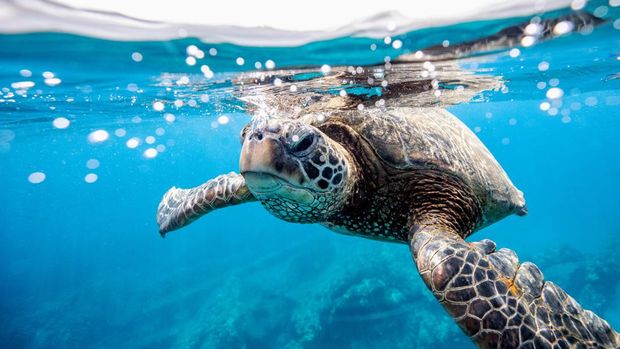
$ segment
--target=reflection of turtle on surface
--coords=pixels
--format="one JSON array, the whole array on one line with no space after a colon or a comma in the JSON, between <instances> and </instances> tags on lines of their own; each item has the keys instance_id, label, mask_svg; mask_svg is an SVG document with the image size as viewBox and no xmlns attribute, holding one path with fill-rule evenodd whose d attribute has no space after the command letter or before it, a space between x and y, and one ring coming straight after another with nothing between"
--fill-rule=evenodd
<instances>
[{"instance_id":1,"label":"reflection of turtle on surface","mask_svg":"<svg viewBox=\"0 0 620 349\"><path fill-rule=\"evenodd\" d=\"M158 221L161 235L181 227L213 209L258 200L274 215L289 222L322 224L337 232L381 240L408 243L419 271L425 283L463 330L481 347L512 347L561 348L575 346L615 348L620 345L620 337L604 320L583 308L555 284L545 281L539 269L532 262L519 263L516 253L507 249L496 250L492 240L470 243L463 240L476 231L509 215L526 213L524 198L480 140L454 116L440 107L468 100L479 91L498 87L498 79L460 71L454 62L414 63L396 60L387 66L334 68L325 76L309 71L300 73L280 71L266 77L257 74L244 76L244 100L253 107L254 121L243 129L240 174L231 173L217 177L196 188L187 190L172 188L164 196L158 210Z\"/></svg>"}]
</instances>

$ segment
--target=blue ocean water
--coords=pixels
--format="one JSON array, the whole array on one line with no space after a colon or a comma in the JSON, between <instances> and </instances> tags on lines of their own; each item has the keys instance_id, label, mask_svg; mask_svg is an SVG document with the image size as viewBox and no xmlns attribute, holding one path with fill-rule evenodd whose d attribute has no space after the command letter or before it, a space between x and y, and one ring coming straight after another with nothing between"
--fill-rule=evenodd
<instances>
[{"instance_id":1,"label":"blue ocean water","mask_svg":"<svg viewBox=\"0 0 620 349\"><path fill-rule=\"evenodd\" d=\"M164 239L159 238L154 214L162 194L171 186L192 187L225 172L237 170L240 147L238 133L249 118L231 92L234 75L272 59L276 67L371 64L447 40L453 43L479 38L525 19L517 18L421 30L395 37L404 44L398 50L380 40L347 37L293 48L266 48L204 43L192 38L160 42L119 42L55 33L0 35L0 330L0 346L10 348L95 348L128 347L282 348L473 347L421 282L406 245L390 244L335 234L320 226L288 224L269 215L257 202L214 212ZM514 248L522 261L529 260L582 304L620 329L620 270L619 239L620 113L620 33L615 8L609 8L606 22L587 34L575 33L515 51L507 49L461 61L462 68L502 77L506 86L449 109L477 133L525 195L530 213L525 217L510 217L470 237L470 241L491 238L501 247ZM187 49L193 44L206 55L194 65L187 65ZM563 90L563 98L549 100L546 95L553 87Z\"/></svg>"}]
</instances>

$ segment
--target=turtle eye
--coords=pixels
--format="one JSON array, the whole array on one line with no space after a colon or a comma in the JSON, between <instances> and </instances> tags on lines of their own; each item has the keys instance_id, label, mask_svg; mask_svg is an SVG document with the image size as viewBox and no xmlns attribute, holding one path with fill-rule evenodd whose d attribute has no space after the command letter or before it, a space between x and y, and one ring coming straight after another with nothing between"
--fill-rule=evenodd
<instances>
[{"instance_id":1,"label":"turtle eye","mask_svg":"<svg viewBox=\"0 0 620 349\"><path fill-rule=\"evenodd\" d=\"M295 152L296 153L300 153L304 152L310 148L314 142L314 134L310 133L307 134L303 135L302 134L301 138L291 145L291 151ZM293 136L293 137L294 142L296 137L297 138L300 136Z\"/></svg>"}]
</instances>

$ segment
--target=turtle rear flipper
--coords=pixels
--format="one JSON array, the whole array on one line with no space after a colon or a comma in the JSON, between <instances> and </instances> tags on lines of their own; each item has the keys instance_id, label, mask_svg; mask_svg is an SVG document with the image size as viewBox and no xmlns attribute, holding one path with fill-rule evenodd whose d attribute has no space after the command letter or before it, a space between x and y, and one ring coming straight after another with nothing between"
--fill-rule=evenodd
<instances>
[{"instance_id":1,"label":"turtle rear flipper","mask_svg":"<svg viewBox=\"0 0 620 349\"><path fill-rule=\"evenodd\" d=\"M161 201L158 207L157 214L157 222L159 226L159 231L163 238L166 233L184 226L190 223L201 216L216 209L255 200L245 184L244 178L239 174L232 172L212 179L197 187L189 189L182 189L173 187L166 192Z\"/></svg>"},{"instance_id":2,"label":"turtle rear flipper","mask_svg":"<svg viewBox=\"0 0 620 349\"><path fill-rule=\"evenodd\" d=\"M411 231L410 247L419 271L425 283L463 330L480 348L565 348L572 347L605 348L619 348L620 337L607 322L588 310L584 309L560 287L544 280L542 272L531 262L519 263L516 253L507 249L495 250L495 243L489 240L476 243L465 242L459 235L434 226L415 227Z\"/></svg>"}]
</instances>

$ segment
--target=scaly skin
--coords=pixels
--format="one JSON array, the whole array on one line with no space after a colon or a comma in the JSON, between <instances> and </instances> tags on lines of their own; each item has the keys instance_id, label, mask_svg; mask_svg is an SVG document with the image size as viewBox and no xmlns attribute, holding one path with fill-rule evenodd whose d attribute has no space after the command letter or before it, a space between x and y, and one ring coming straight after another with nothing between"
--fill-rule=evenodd
<instances>
[{"instance_id":1,"label":"scaly skin","mask_svg":"<svg viewBox=\"0 0 620 349\"><path fill-rule=\"evenodd\" d=\"M190 223L201 216L210 212L216 209L251 201L255 200L253 196L245 184L244 178L241 175L231 172L212 179L197 187L190 189L181 189L173 187L166 192L159 205L157 212L157 222L160 228L159 231L163 238L166 233L180 228Z\"/></svg>"},{"instance_id":2,"label":"scaly skin","mask_svg":"<svg viewBox=\"0 0 620 349\"><path fill-rule=\"evenodd\" d=\"M533 264L528 262L520 263L515 253L508 249L495 250L495 243L489 240L473 243L466 242L456 233L440 225L417 225L412 228L410 246L415 262L426 285L468 336L481 348L619 348L620 338L607 322L588 310L584 310L577 302L558 286L544 280L542 272Z\"/></svg>"}]
</instances>

